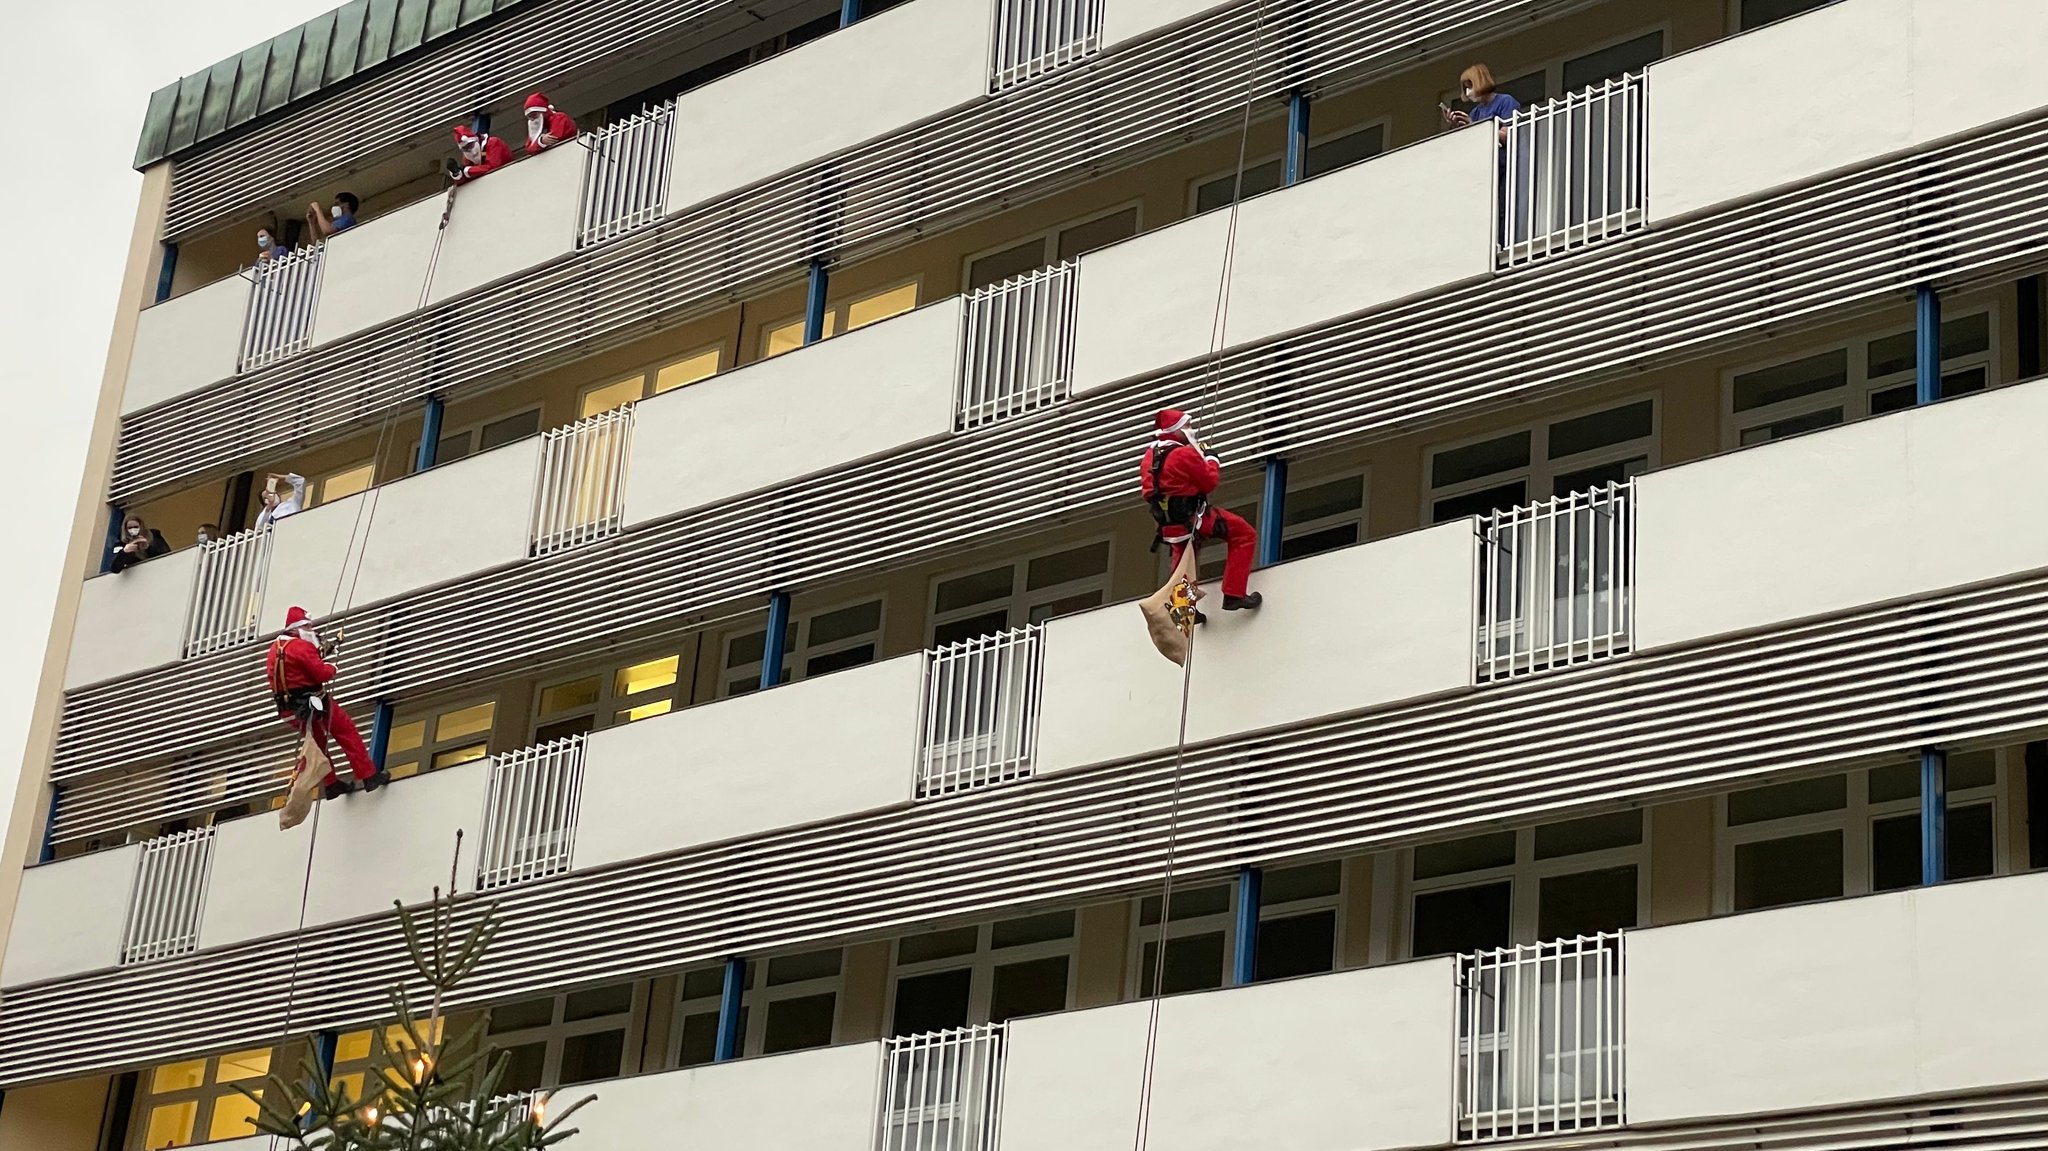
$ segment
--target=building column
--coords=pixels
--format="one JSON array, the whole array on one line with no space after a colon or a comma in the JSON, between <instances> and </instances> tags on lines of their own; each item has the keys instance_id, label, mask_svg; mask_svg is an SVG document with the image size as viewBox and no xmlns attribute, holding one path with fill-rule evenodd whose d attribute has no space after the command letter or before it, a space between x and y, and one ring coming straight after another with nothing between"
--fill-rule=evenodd
<instances>
[{"instance_id":1,"label":"building column","mask_svg":"<svg viewBox=\"0 0 2048 1151\"><path fill-rule=\"evenodd\" d=\"M179 251L178 244L165 242L161 245L162 253L159 273L154 296L155 302L160 303L169 299L172 293Z\"/></svg>"},{"instance_id":2,"label":"building column","mask_svg":"<svg viewBox=\"0 0 2048 1151\"><path fill-rule=\"evenodd\" d=\"M1276 456L1268 459L1265 466L1264 483L1259 512L1256 561L1258 566L1263 567L1278 563L1282 555L1282 540L1285 523L1285 504L1288 475L1288 464L1285 458Z\"/></svg>"},{"instance_id":3,"label":"building column","mask_svg":"<svg viewBox=\"0 0 2048 1151\"><path fill-rule=\"evenodd\" d=\"M827 264L823 259L814 259L809 266L803 339L805 345L813 344L824 338L824 326L829 275Z\"/></svg>"},{"instance_id":4,"label":"building column","mask_svg":"<svg viewBox=\"0 0 2048 1151\"><path fill-rule=\"evenodd\" d=\"M322 1030L310 1036L316 1080L306 1085L310 1092L317 1092L332 1081L339 1033L329 1030ZM301 1130L310 1130L314 1117L310 1112L300 1118Z\"/></svg>"},{"instance_id":5,"label":"building column","mask_svg":"<svg viewBox=\"0 0 2048 1151\"><path fill-rule=\"evenodd\" d=\"M1946 754L1942 749L1929 748L1921 752L1921 775L1920 806L1922 885L1929 886L1940 884L1946 879Z\"/></svg>"},{"instance_id":6,"label":"building column","mask_svg":"<svg viewBox=\"0 0 2048 1151\"><path fill-rule=\"evenodd\" d=\"M436 465L439 440L443 423L444 401L437 395L428 395L424 409L422 429L415 461L415 473L429 470ZM377 464L373 460L373 469Z\"/></svg>"},{"instance_id":7,"label":"building column","mask_svg":"<svg viewBox=\"0 0 2048 1151\"><path fill-rule=\"evenodd\" d=\"M1289 94L1286 145L1283 173L1283 185L1294 185L1307 177L1306 171L1310 117L1310 99L1307 93L1297 90Z\"/></svg>"},{"instance_id":8,"label":"building column","mask_svg":"<svg viewBox=\"0 0 2048 1151\"><path fill-rule=\"evenodd\" d=\"M107 1102L102 1117L99 1146L102 1151L123 1151L127 1146L131 1115L134 1109L139 1083L139 1072L129 1071L116 1074L110 1081Z\"/></svg>"},{"instance_id":9,"label":"building column","mask_svg":"<svg viewBox=\"0 0 2048 1151\"><path fill-rule=\"evenodd\" d=\"M1255 981L1257 966L1257 946L1261 896L1261 871L1246 864L1240 869L1237 882L1236 927L1231 984L1242 987ZM1164 937L1164 914L1162 920L1162 941Z\"/></svg>"},{"instance_id":10,"label":"building column","mask_svg":"<svg viewBox=\"0 0 2048 1151\"><path fill-rule=\"evenodd\" d=\"M781 684L783 680L783 665L788 653L787 637L790 606L790 593L777 591L770 594L762 660L760 686L764 689Z\"/></svg>"},{"instance_id":11,"label":"building column","mask_svg":"<svg viewBox=\"0 0 2048 1151\"><path fill-rule=\"evenodd\" d=\"M860 0L841 0L840 17L840 27L844 28L858 21L860 17Z\"/></svg>"},{"instance_id":12,"label":"building column","mask_svg":"<svg viewBox=\"0 0 2048 1151\"><path fill-rule=\"evenodd\" d=\"M726 961L719 1011L714 1061L723 1062L739 1058L743 1053L744 1037L741 1031L741 1012L746 976L746 962L744 958L735 956Z\"/></svg>"},{"instance_id":13,"label":"building column","mask_svg":"<svg viewBox=\"0 0 2048 1151\"><path fill-rule=\"evenodd\" d=\"M1941 309L1939 294L1932 285L1921 285L1916 292L1916 404L1923 405L1934 403L1941 398Z\"/></svg>"},{"instance_id":14,"label":"building column","mask_svg":"<svg viewBox=\"0 0 2048 1151\"><path fill-rule=\"evenodd\" d=\"M50 796L46 813L46 820L39 850L38 861L45 864L54 860L54 831L58 818L63 789L62 784L52 783L50 787Z\"/></svg>"},{"instance_id":15,"label":"building column","mask_svg":"<svg viewBox=\"0 0 2048 1151\"><path fill-rule=\"evenodd\" d=\"M371 761L380 768L384 765L395 714L395 703L380 699L375 702L372 720L372 729L367 743Z\"/></svg>"}]
</instances>

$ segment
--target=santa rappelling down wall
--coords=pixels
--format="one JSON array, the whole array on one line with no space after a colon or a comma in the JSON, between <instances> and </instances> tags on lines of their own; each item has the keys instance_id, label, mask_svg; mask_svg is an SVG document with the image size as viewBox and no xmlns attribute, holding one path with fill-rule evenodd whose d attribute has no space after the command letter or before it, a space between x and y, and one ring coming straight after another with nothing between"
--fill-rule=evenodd
<instances>
[{"instance_id":1,"label":"santa rappelling down wall","mask_svg":"<svg viewBox=\"0 0 2048 1151\"><path fill-rule=\"evenodd\" d=\"M305 609L295 606L288 609L284 631L270 644L266 662L267 681L281 720L303 736L289 801L281 816L281 825L289 828L304 818L311 805L312 779L319 778L326 798L336 798L351 789L331 770L330 739L341 746L355 784L371 792L389 780L388 774L374 760L351 716L335 701L327 688L339 671L327 658L334 653L334 644L323 644Z\"/></svg>"},{"instance_id":2,"label":"santa rappelling down wall","mask_svg":"<svg viewBox=\"0 0 2048 1151\"><path fill-rule=\"evenodd\" d=\"M1156 647L1175 664L1183 663L1193 626L1208 621L1196 605L1200 597L1197 553L1202 542L1221 539L1227 548L1222 582L1224 611L1257 610L1263 597L1247 588L1256 548L1256 531L1248 521L1226 509L1211 507L1208 500L1220 483L1219 457L1199 443L1191 415L1177 409L1164 409L1156 416L1155 441L1145 452L1141 473L1140 493L1158 526L1156 541L1171 545L1174 571L1166 586L1141 605Z\"/></svg>"}]
</instances>

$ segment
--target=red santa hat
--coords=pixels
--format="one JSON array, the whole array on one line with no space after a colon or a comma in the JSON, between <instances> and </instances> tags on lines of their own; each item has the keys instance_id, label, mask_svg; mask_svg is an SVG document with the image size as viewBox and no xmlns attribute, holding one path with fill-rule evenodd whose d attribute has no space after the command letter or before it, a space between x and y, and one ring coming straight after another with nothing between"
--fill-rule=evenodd
<instances>
[{"instance_id":1,"label":"red santa hat","mask_svg":"<svg viewBox=\"0 0 2048 1151\"><path fill-rule=\"evenodd\" d=\"M283 634L292 634L311 623L311 617L301 606L292 606L287 609Z\"/></svg>"},{"instance_id":2,"label":"red santa hat","mask_svg":"<svg viewBox=\"0 0 2048 1151\"><path fill-rule=\"evenodd\" d=\"M1191 435L1193 426L1191 414L1176 409L1167 408L1160 411L1156 418L1156 433L1161 439L1179 435Z\"/></svg>"},{"instance_id":3,"label":"red santa hat","mask_svg":"<svg viewBox=\"0 0 2048 1151\"><path fill-rule=\"evenodd\" d=\"M524 104L525 113L530 114L536 111L548 112L554 109L548 98L543 93L536 91L527 97Z\"/></svg>"},{"instance_id":4,"label":"red santa hat","mask_svg":"<svg viewBox=\"0 0 2048 1151\"><path fill-rule=\"evenodd\" d=\"M453 134L458 148L481 140L479 134L467 124L456 124L453 129Z\"/></svg>"}]
</instances>

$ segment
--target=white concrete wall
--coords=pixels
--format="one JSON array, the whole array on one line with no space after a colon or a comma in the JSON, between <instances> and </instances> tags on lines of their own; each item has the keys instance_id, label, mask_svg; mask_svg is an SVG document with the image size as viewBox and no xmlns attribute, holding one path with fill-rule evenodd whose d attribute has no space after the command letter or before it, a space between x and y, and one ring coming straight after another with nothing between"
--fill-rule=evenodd
<instances>
[{"instance_id":1,"label":"white concrete wall","mask_svg":"<svg viewBox=\"0 0 2048 1151\"><path fill-rule=\"evenodd\" d=\"M1973 1090L2048 1079L2048 1049L2039 1040L2048 1023L2048 998L2029 992L2023 972L2048 949L2048 875L2036 874L1730 917L1633 934L1627 942L1626 1045L1630 1121L1643 1124L1744 1115Z\"/></svg>"},{"instance_id":2,"label":"white concrete wall","mask_svg":"<svg viewBox=\"0 0 2048 1151\"><path fill-rule=\"evenodd\" d=\"M322 258L321 284L310 344L317 346L408 313L419 305L446 199L436 195L362 223L328 240Z\"/></svg>"},{"instance_id":3,"label":"white concrete wall","mask_svg":"<svg viewBox=\"0 0 2048 1151\"><path fill-rule=\"evenodd\" d=\"M2048 105L2048 80L2034 64L2039 44L2048 41L2048 7L2031 0L1850 0L1651 66L1649 82L1649 215L1659 222L1928 143ZM1855 61L1853 68L1824 68L1823 61Z\"/></svg>"},{"instance_id":4,"label":"white concrete wall","mask_svg":"<svg viewBox=\"0 0 2048 1151\"><path fill-rule=\"evenodd\" d=\"M951 433L963 299L955 297L639 403L626 482L625 523L635 525Z\"/></svg>"},{"instance_id":5,"label":"white concrete wall","mask_svg":"<svg viewBox=\"0 0 2048 1151\"><path fill-rule=\"evenodd\" d=\"M459 187L429 294L429 305L533 267L574 250L584 168L590 150L580 146L562 146L518 162Z\"/></svg>"},{"instance_id":6,"label":"white concrete wall","mask_svg":"<svg viewBox=\"0 0 2048 1151\"><path fill-rule=\"evenodd\" d=\"M293 931L298 923L299 902L304 884L312 826L310 820L288 831L280 831L275 812L261 811L217 825L211 883L200 926L198 945L201 950ZM361 797L355 795L328 808L323 815L337 813Z\"/></svg>"},{"instance_id":7,"label":"white concrete wall","mask_svg":"<svg viewBox=\"0 0 2048 1151\"><path fill-rule=\"evenodd\" d=\"M825 1151L872 1151L881 1067L881 1044L868 1043L763 1057L562 1089L555 1097L562 1106L589 1093L598 1097L570 1120L581 1134L569 1144L610 1151L669 1151L677 1147L720 1147Z\"/></svg>"},{"instance_id":8,"label":"white concrete wall","mask_svg":"<svg viewBox=\"0 0 2048 1151\"><path fill-rule=\"evenodd\" d=\"M1247 200L1240 209L1224 345L1235 347L1365 310L1492 272L1492 197L1496 180L1492 141L1483 128L1446 134L1284 190ZM1127 378L1210 354L1228 213L1217 210L1083 256L1079 273L1074 392L1081 394Z\"/></svg>"},{"instance_id":9,"label":"white concrete wall","mask_svg":"<svg viewBox=\"0 0 2048 1151\"><path fill-rule=\"evenodd\" d=\"M1476 541L1470 522L1462 520L1254 572L1252 586L1266 597L1257 613L1226 613L1212 584L1193 673L1188 738L1194 742L1465 688L1472 682L1477 609L1473 587ZM1174 745L1183 673L1152 648L1137 605L1125 602L1048 623L1037 769L1042 773L1099 763Z\"/></svg>"},{"instance_id":10,"label":"white concrete wall","mask_svg":"<svg viewBox=\"0 0 2048 1151\"><path fill-rule=\"evenodd\" d=\"M190 608L200 548L190 547L134 565L117 574L104 574L85 581L63 679L66 690L178 661L182 656L184 634Z\"/></svg>"},{"instance_id":11,"label":"white concrete wall","mask_svg":"<svg viewBox=\"0 0 2048 1151\"><path fill-rule=\"evenodd\" d=\"M1161 1005L1150 1124L1152 1145L1182 1151L1243 1151L1247 1148L1284 1148L1288 1151L1352 1151L1442 1145L1451 1142L1456 1025L1454 960L1446 958L1164 999ZM1010 1026L1001 1138L1003 1151L1113 1151L1130 1146L1142 1072L1148 1005L1133 1003L1016 1021Z\"/></svg>"},{"instance_id":12,"label":"white concrete wall","mask_svg":"<svg viewBox=\"0 0 2048 1151\"><path fill-rule=\"evenodd\" d=\"M677 106L677 148L667 204L672 213L981 98L988 86L992 15L989 0L915 0L683 95Z\"/></svg>"},{"instance_id":13,"label":"white concrete wall","mask_svg":"<svg viewBox=\"0 0 2048 1151\"><path fill-rule=\"evenodd\" d=\"M7 987L116 966L141 848L137 843L109 850L24 869L4 962L0 964L0 986Z\"/></svg>"},{"instance_id":14,"label":"white concrete wall","mask_svg":"<svg viewBox=\"0 0 2048 1151\"><path fill-rule=\"evenodd\" d=\"M911 801L924 664L921 652L594 733L589 737L574 863L588 867L886 807Z\"/></svg>"},{"instance_id":15,"label":"white concrete wall","mask_svg":"<svg viewBox=\"0 0 2048 1151\"><path fill-rule=\"evenodd\" d=\"M479 454L284 519L277 524L262 616L265 630L280 628L289 606L301 606L316 617L387 598L528 557L531 540L531 504L539 462L541 437L533 437ZM359 513L359 501L375 501Z\"/></svg>"},{"instance_id":16,"label":"white concrete wall","mask_svg":"<svg viewBox=\"0 0 2048 1151\"><path fill-rule=\"evenodd\" d=\"M1637 640L1641 648L1652 648L1890 601L2048 567L2048 534L2029 529L2027 510L2048 504L2048 479L2031 429L2048 425L2048 382L2036 382L1767 444L1645 476L1639 480Z\"/></svg>"},{"instance_id":17,"label":"white concrete wall","mask_svg":"<svg viewBox=\"0 0 2048 1151\"><path fill-rule=\"evenodd\" d=\"M486 758L398 782L373 793L355 793L327 803L321 813L322 829L314 850L313 879L307 902L307 924L326 923L391 911L394 899L410 905L428 903L436 886L446 888L456 847L456 830L463 830L460 878L466 888L473 880L488 766Z\"/></svg>"},{"instance_id":18,"label":"white concrete wall","mask_svg":"<svg viewBox=\"0 0 2048 1151\"><path fill-rule=\"evenodd\" d=\"M245 275L237 274L144 309L138 320L120 411L123 416L236 375L251 283Z\"/></svg>"},{"instance_id":19,"label":"white concrete wall","mask_svg":"<svg viewBox=\"0 0 2048 1151\"><path fill-rule=\"evenodd\" d=\"M1226 6L1216 0L1105 0L1102 40L1105 49L1151 34L1199 15Z\"/></svg>"}]
</instances>

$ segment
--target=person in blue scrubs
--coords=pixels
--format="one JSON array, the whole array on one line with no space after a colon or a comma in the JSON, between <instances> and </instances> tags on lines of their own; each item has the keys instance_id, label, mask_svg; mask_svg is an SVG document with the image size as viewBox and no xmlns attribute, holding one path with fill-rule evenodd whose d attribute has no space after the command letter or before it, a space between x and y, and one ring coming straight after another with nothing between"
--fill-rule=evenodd
<instances>
[{"instance_id":1,"label":"person in blue scrubs","mask_svg":"<svg viewBox=\"0 0 2048 1151\"><path fill-rule=\"evenodd\" d=\"M1489 120L1502 122L1498 132L1504 142L1506 135L1505 121L1521 110L1521 104L1512 95L1496 90L1493 76L1486 64L1476 64L1465 69L1460 78L1461 94L1464 101L1470 106L1469 111L1446 109L1445 116L1448 123L1461 127L1474 122Z\"/></svg>"}]
</instances>

